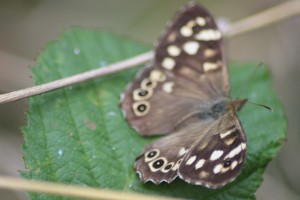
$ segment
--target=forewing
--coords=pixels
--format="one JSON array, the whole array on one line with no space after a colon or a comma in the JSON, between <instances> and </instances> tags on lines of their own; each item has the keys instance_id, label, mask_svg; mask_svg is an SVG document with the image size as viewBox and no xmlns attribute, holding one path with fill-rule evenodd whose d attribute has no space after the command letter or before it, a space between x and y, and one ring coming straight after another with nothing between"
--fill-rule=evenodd
<instances>
[{"instance_id":1,"label":"forewing","mask_svg":"<svg viewBox=\"0 0 300 200\"><path fill-rule=\"evenodd\" d=\"M129 88L126 92L123 101L121 102L123 113L130 124L138 132L144 135L162 134L171 132L180 124L194 114L201 112L206 112L212 102L208 101L199 102L199 98L188 89L190 88L184 89L182 85L177 85L177 93L169 93L164 91L162 87L171 82L169 77L165 76L161 70L156 69L154 70L151 65L145 69L142 73ZM179 94L179 88L182 88L182 92ZM198 92L198 95L205 95ZM161 84L164 80L165 84ZM159 80L156 82L153 80ZM139 86L135 85L139 83Z\"/></svg>"},{"instance_id":2,"label":"forewing","mask_svg":"<svg viewBox=\"0 0 300 200\"><path fill-rule=\"evenodd\" d=\"M235 113L229 113L214 122L206 129L205 137L197 141L186 155L185 155L178 172L180 178L191 184L199 185L203 185L210 188L217 188L223 186L229 182L233 181L239 174L246 159L246 137L243 129Z\"/></svg>"},{"instance_id":3,"label":"forewing","mask_svg":"<svg viewBox=\"0 0 300 200\"><path fill-rule=\"evenodd\" d=\"M182 8L168 24L166 29L160 38L155 49L155 65L160 69L164 70L170 77L174 77L179 83L181 81L185 83L194 83L195 90L203 90L212 98L215 96L229 96L229 83L227 66L224 59L223 48L223 43L222 36L212 16L208 11L198 4L191 3L186 7Z\"/></svg>"},{"instance_id":4,"label":"forewing","mask_svg":"<svg viewBox=\"0 0 300 200\"><path fill-rule=\"evenodd\" d=\"M151 135L168 133L174 131L177 125L193 114L203 112L212 105L216 99L229 96L229 89L227 67L224 62L222 50L223 45L221 35L211 15L203 8L196 4L189 4L188 6L179 11L172 21L168 25L165 32L162 35L155 49L155 58L152 64L144 70L132 84L127 89L123 95L121 104L124 113L128 121L137 131L143 135Z\"/></svg>"}]
</instances>

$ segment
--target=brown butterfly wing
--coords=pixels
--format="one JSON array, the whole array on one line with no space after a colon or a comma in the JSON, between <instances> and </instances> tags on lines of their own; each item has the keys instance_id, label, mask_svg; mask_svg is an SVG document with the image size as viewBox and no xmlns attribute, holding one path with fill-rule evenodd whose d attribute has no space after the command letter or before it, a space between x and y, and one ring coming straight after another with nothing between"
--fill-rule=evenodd
<instances>
[{"instance_id":1,"label":"brown butterfly wing","mask_svg":"<svg viewBox=\"0 0 300 200\"><path fill-rule=\"evenodd\" d=\"M209 118L200 122L189 122L190 125L179 130L147 146L141 156L137 158L136 164L135 168L143 182L151 181L157 184L164 182L172 182L177 176L189 183L197 185L203 185L210 188L218 188L229 182L233 181L240 172L245 160L246 148L246 138L242 127L238 119L234 113L229 113L216 120Z\"/></svg>"},{"instance_id":2,"label":"brown butterfly wing","mask_svg":"<svg viewBox=\"0 0 300 200\"><path fill-rule=\"evenodd\" d=\"M144 77L151 77L151 73L155 72L159 73L162 71L155 70L151 67L147 67L142 73L142 76L138 77L126 92L122 105L123 112L131 126L143 135L152 135L153 133L160 134L169 133L187 117L191 114L205 108L205 104L199 104L199 100L196 96L194 97L188 96L189 92L182 89L183 93L175 95L175 93L171 94L165 92L161 87L162 82L155 82L150 79ZM139 106L143 106L147 106L144 114L138 110ZM148 95L138 97L137 92L144 92ZM166 84L170 78L165 76ZM151 86L146 86L149 81L151 82ZM175 91L181 92L180 89ZM144 90L143 88L148 88ZM139 84L139 87L136 85Z\"/></svg>"},{"instance_id":3,"label":"brown butterfly wing","mask_svg":"<svg viewBox=\"0 0 300 200\"><path fill-rule=\"evenodd\" d=\"M138 77L127 89L123 96L121 104L124 113L128 121L140 134L145 135L165 134L175 130L177 126L194 114L203 112L221 97L229 97L229 85L227 67L224 61L222 50L223 46L221 35L211 15L202 7L196 4L190 4L183 9L180 10L168 26L159 41L155 49L155 58L153 63L142 72Z\"/></svg>"},{"instance_id":4,"label":"brown butterfly wing","mask_svg":"<svg viewBox=\"0 0 300 200\"><path fill-rule=\"evenodd\" d=\"M223 52L223 42L221 34L213 18L209 12L198 4L191 3L179 10L179 11L167 26L166 30L162 35L155 48L155 65L170 76L183 81L194 83L194 90L202 90L209 95L210 98L225 96L229 96L229 86L228 71Z\"/></svg>"},{"instance_id":5,"label":"brown butterfly wing","mask_svg":"<svg viewBox=\"0 0 300 200\"><path fill-rule=\"evenodd\" d=\"M206 134L204 138L196 141L185 156L179 168L178 173L179 177L189 183L197 185L203 185L209 188L217 188L223 186L228 183L233 181L240 173L245 161L246 155L246 136L240 122L235 113L230 112L217 120L215 121L206 129Z\"/></svg>"}]
</instances>

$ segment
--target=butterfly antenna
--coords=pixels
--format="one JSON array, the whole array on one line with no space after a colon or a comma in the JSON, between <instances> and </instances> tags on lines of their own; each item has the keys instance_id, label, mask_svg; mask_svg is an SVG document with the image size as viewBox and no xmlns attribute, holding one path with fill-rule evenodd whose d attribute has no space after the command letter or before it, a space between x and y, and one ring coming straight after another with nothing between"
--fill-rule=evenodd
<instances>
[{"instance_id":1,"label":"butterfly antenna","mask_svg":"<svg viewBox=\"0 0 300 200\"><path fill-rule=\"evenodd\" d=\"M259 63L256 67L255 69L251 74L240 88L238 94L237 99L239 99L242 93L243 87L244 89L247 85L245 84L249 84L249 83L253 78L256 74L258 69L263 66L263 63Z\"/></svg>"},{"instance_id":2,"label":"butterfly antenna","mask_svg":"<svg viewBox=\"0 0 300 200\"><path fill-rule=\"evenodd\" d=\"M249 101L248 102L248 103L261 107L262 107L270 111L271 112L273 112L273 109L271 107L261 104Z\"/></svg>"},{"instance_id":3,"label":"butterfly antenna","mask_svg":"<svg viewBox=\"0 0 300 200\"><path fill-rule=\"evenodd\" d=\"M258 69L263 66L263 63L259 63L255 69L248 78L247 81L244 82L244 85L242 85L242 86L238 94L240 94L237 97L238 100L240 96L242 91L242 88L246 87L245 83L246 84L248 84L253 78L257 72ZM273 109L270 107L262 104L249 101L246 101L249 103L257 106L262 107L272 112L273 112Z\"/></svg>"}]
</instances>

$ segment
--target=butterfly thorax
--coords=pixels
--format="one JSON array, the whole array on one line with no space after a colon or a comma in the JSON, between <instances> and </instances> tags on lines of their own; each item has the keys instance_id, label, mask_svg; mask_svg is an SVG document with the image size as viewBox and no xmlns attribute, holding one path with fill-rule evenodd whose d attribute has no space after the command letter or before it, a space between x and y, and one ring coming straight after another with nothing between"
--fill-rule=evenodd
<instances>
[{"instance_id":1,"label":"butterfly thorax","mask_svg":"<svg viewBox=\"0 0 300 200\"><path fill-rule=\"evenodd\" d=\"M209 119L210 118L217 119L229 112L234 113L238 112L244 105L247 101L247 99L240 99L232 100L228 98L222 98L222 99L215 102L210 106L209 106L207 110L202 110L198 113L197 114L198 119L203 120ZM189 121L189 119L186 120Z\"/></svg>"},{"instance_id":2,"label":"butterfly thorax","mask_svg":"<svg viewBox=\"0 0 300 200\"><path fill-rule=\"evenodd\" d=\"M187 114L186 116L183 116L181 120L176 124L174 129L177 130L188 125L189 125L194 122L198 123L199 121L204 122L202 121L206 121L208 122L212 120L216 120L222 117L228 113L235 113L239 111L243 106L246 103L247 99L245 99L239 100L241 99L233 100L227 97L223 97L219 99L208 104L205 104L205 106L201 106L196 109L195 112Z\"/></svg>"},{"instance_id":3,"label":"butterfly thorax","mask_svg":"<svg viewBox=\"0 0 300 200\"><path fill-rule=\"evenodd\" d=\"M199 113L200 118L201 116L204 117L205 115L210 116L214 118L217 118L229 112L238 112L244 105L247 101L247 99L240 99L232 100L228 98L223 98L213 103L212 104L212 105L208 107L208 110L204 110L203 112Z\"/></svg>"}]
</instances>

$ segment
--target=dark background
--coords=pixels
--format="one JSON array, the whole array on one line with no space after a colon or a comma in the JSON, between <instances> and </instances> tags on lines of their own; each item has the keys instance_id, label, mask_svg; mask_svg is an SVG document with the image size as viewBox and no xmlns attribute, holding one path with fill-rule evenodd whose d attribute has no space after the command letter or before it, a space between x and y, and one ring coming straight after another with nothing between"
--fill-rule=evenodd
<instances>
[{"instance_id":1,"label":"dark background","mask_svg":"<svg viewBox=\"0 0 300 200\"><path fill-rule=\"evenodd\" d=\"M0 93L21 89L32 85L29 66L33 64L39 52L48 42L55 39L65 29L71 26L92 27L101 27L110 29L150 45L156 40L166 23L173 15L175 11L188 1L184 0L100 0L62 0L58 1L48 0L0 0ZM268 65L274 78L274 87L285 107L288 120L288 139L284 144L282 150L278 156L268 167L264 177L264 183L257 192L257 199L271 200L276 199L287 199L291 200L300 198L300 172L299 145L300 141L299 128L300 106L299 108L300 82L299 52L300 48L300 15L257 30L227 40L227 56L230 61L239 62L264 63ZM24 169L20 146L23 142L20 128L26 124L24 110L26 110L26 99L18 102L0 105L0 174L12 176L18 176L18 170ZM232 22L242 19L265 9L286 1L280 0L230 0L224 1L204 0L200 2L219 19ZM0 190L0 199L26 199L25 193Z\"/></svg>"}]
</instances>

